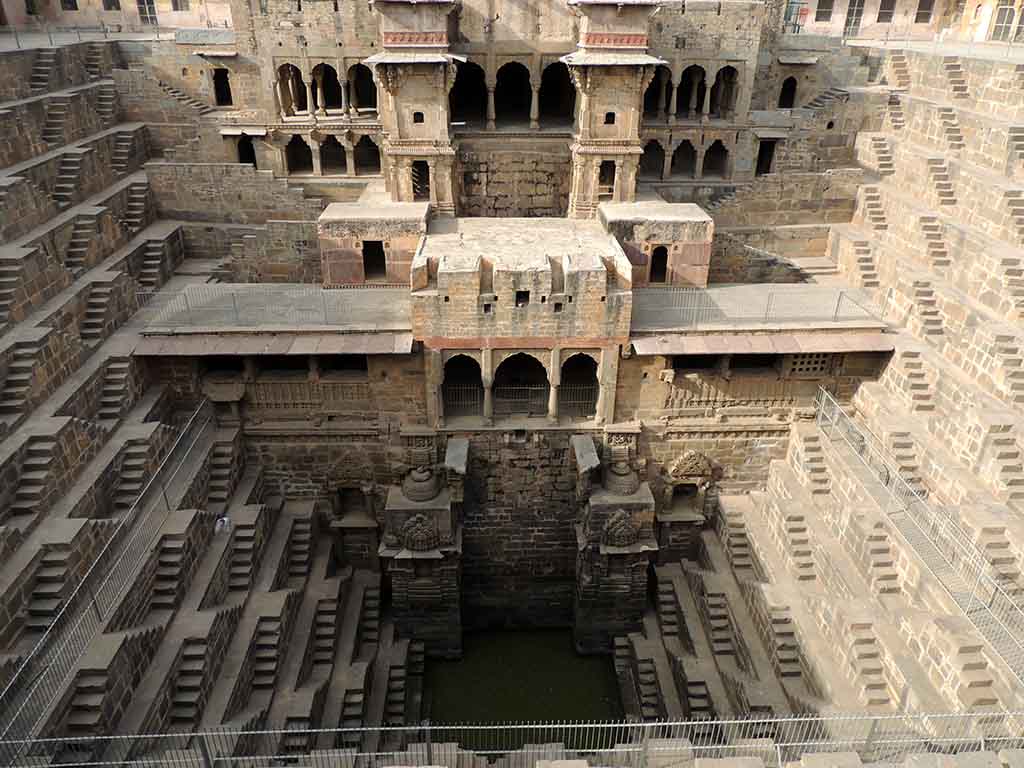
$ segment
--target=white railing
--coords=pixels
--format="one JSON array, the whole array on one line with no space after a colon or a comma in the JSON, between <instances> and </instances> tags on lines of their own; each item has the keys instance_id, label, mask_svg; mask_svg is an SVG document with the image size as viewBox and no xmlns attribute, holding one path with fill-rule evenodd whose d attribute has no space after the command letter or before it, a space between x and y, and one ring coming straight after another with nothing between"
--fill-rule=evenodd
<instances>
[{"instance_id":1,"label":"white railing","mask_svg":"<svg viewBox=\"0 0 1024 768\"><path fill-rule=\"evenodd\" d=\"M904 479L896 463L891 460L878 438L855 423L832 396L823 389L818 392L816 407L818 424L829 439L848 448L871 472L886 491L884 512L895 528L950 597L963 612L1019 681L1024 685L1024 598L1012 597L1008 590L1016 587L993 568L986 555L960 523L952 509L929 502Z\"/></svg>"},{"instance_id":2,"label":"white railing","mask_svg":"<svg viewBox=\"0 0 1024 768\"><path fill-rule=\"evenodd\" d=\"M896 762L909 755L923 753L954 754L970 751L1014 749L1024 745L1021 727L1024 711L962 714L841 715L672 722L572 722L445 725L426 723L415 726L328 730L274 729L247 732L224 728L205 732L38 740L30 742L0 742L0 754L23 754L41 763L58 755L61 766L91 766L96 756L111 752L124 756L111 766L188 766L194 768L265 765L348 766L371 768L489 763L499 759L505 768L532 768L538 760L585 759L592 765L637 768L693 764L695 758L758 757L770 768L778 768L815 753L856 753L865 762Z\"/></svg>"},{"instance_id":3,"label":"white railing","mask_svg":"<svg viewBox=\"0 0 1024 768\"><path fill-rule=\"evenodd\" d=\"M66 602L0 695L0 739L30 737L58 695L64 690L67 678L95 635L111 617L130 586L162 525L174 508L172 486L185 463L215 427L212 409L205 400L192 414L168 452L136 500L121 519L86 573L76 586Z\"/></svg>"}]
</instances>

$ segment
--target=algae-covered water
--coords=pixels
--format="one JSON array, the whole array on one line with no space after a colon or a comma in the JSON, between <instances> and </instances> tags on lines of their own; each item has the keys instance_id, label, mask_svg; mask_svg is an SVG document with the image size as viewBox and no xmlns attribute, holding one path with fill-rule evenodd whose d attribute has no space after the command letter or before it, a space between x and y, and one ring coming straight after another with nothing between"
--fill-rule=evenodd
<instances>
[{"instance_id":1,"label":"algae-covered water","mask_svg":"<svg viewBox=\"0 0 1024 768\"><path fill-rule=\"evenodd\" d=\"M424 716L434 723L475 723L521 721L596 720L621 719L623 714L617 681L611 656L580 656L574 650L571 632L563 630L465 632L463 658L458 661L428 660L425 670Z\"/></svg>"}]
</instances>

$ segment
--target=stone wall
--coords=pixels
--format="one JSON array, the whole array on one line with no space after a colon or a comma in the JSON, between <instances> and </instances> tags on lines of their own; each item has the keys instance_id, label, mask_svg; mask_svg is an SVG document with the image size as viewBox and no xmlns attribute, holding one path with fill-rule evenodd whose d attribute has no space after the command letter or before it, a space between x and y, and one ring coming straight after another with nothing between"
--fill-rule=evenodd
<instances>
[{"instance_id":1,"label":"stone wall","mask_svg":"<svg viewBox=\"0 0 1024 768\"><path fill-rule=\"evenodd\" d=\"M798 262L800 258L823 258L827 252L829 229L827 225L806 224L787 227L732 228L726 231L719 230L713 243L708 283L785 283L808 282L810 277L801 270Z\"/></svg>"},{"instance_id":2,"label":"stone wall","mask_svg":"<svg viewBox=\"0 0 1024 768\"><path fill-rule=\"evenodd\" d=\"M564 217L567 211L571 164L567 138L536 138L527 140L461 139L458 143L457 185L458 213L465 216L511 217Z\"/></svg>"},{"instance_id":3,"label":"stone wall","mask_svg":"<svg viewBox=\"0 0 1024 768\"><path fill-rule=\"evenodd\" d=\"M715 221L716 231L723 227L774 226L801 224L842 223L850 221L854 213L857 188L863 179L863 171L857 168L827 170L822 173L801 173L771 174L759 177L732 197L707 207Z\"/></svg>"}]
</instances>

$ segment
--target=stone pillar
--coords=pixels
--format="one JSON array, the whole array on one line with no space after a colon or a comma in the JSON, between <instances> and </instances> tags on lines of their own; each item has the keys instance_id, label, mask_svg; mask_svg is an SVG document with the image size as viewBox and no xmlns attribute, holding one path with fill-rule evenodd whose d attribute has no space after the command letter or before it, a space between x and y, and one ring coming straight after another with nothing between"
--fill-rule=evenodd
<instances>
[{"instance_id":1,"label":"stone pillar","mask_svg":"<svg viewBox=\"0 0 1024 768\"><path fill-rule=\"evenodd\" d=\"M482 364L481 368L482 382L484 391L483 412L483 420L485 425L491 425L493 422L493 409L492 390L493 384L492 361L492 350L484 347L481 351Z\"/></svg>"},{"instance_id":2,"label":"stone pillar","mask_svg":"<svg viewBox=\"0 0 1024 768\"><path fill-rule=\"evenodd\" d=\"M344 80L340 81L342 105L342 110L344 113L348 113L349 109L348 82Z\"/></svg>"},{"instance_id":3,"label":"stone pillar","mask_svg":"<svg viewBox=\"0 0 1024 768\"><path fill-rule=\"evenodd\" d=\"M309 376L310 382L318 382L320 379L320 369L319 358L315 355L310 355L308 358Z\"/></svg>"},{"instance_id":4,"label":"stone pillar","mask_svg":"<svg viewBox=\"0 0 1024 768\"><path fill-rule=\"evenodd\" d=\"M250 356L245 356L243 359L244 375L243 377L246 382L252 382L256 379L258 371L256 363L254 358Z\"/></svg>"},{"instance_id":5,"label":"stone pillar","mask_svg":"<svg viewBox=\"0 0 1024 768\"><path fill-rule=\"evenodd\" d=\"M705 95L701 118L702 121L706 121L710 114L710 104L712 88L705 85Z\"/></svg>"},{"instance_id":6,"label":"stone pillar","mask_svg":"<svg viewBox=\"0 0 1024 768\"><path fill-rule=\"evenodd\" d=\"M671 92L668 110L668 122L671 124L675 124L676 120L678 93L682 80L680 79L679 83L671 83Z\"/></svg>"},{"instance_id":7,"label":"stone pillar","mask_svg":"<svg viewBox=\"0 0 1024 768\"><path fill-rule=\"evenodd\" d=\"M665 77L665 71L661 70L659 74L659 84L660 88L658 104L658 110L659 120L664 123L667 119L666 110L666 106L668 98L668 91L670 84L670 77Z\"/></svg>"},{"instance_id":8,"label":"stone pillar","mask_svg":"<svg viewBox=\"0 0 1024 768\"><path fill-rule=\"evenodd\" d=\"M323 176L322 165L322 160L320 150L320 143L309 137L308 143L311 150L313 170L313 174L317 176Z\"/></svg>"},{"instance_id":9,"label":"stone pillar","mask_svg":"<svg viewBox=\"0 0 1024 768\"><path fill-rule=\"evenodd\" d=\"M277 110L283 120L286 116L286 111L284 106L283 85L279 77L276 77L274 85L274 97Z\"/></svg>"},{"instance_id":10,"label":"stone pillar","mask_svg":"<svg viewBox=\"0 0 1024 768\"><path fill-rule=\"evenodd\" d=\"M443 408L441 386L444 368L440 352L430 350L425 353L426 392L427 418L428 424L433 424L435 428L441 427L443 419Z\"/></svg>"},{"instance_id":11,"label":"stone pillar","mask_svg":"<svg viewBox=\"0 0 1024 768\"><path fill-rule=\"evenodd\" d=\"M292 68L289 72L288 86L291 99L292 110L292 114L297 114L297 96L298 92L297 75L297 71Z\"/></svg>"},{"instance_id":12,"label":"stone pillar","mask_svg":"<svg viewBox=\"0 0 1024 768\"><path fill-rule=\"evenodd\" d=\"M638 165L638 161L635 156L631 156L626 166L625 175L625 179L621 187L623 193L620 199L626 202L632 202L635 200L636 180Z\"/></svg>"},{"instance_id":13,"label":"stone pillar","mask_svg":"<svg viewBox=\"0 0 1024 768\"><path fill-rule=\"evenodd\" d=\"M354 176L356 172L354 154L354 148L350 145L346 144L344 147L346 158L346 176Z\"/></svg>"},{"instance_id":14,"label":"stone pillar","mask_svg":"<svg viewBox=\"0 0 1024 768\"><path fill-rule=\"evenodd\" d=\"M626 198L622 194L625 189L625 186L623 178L623 161L620 159L615 159L615 175L612 196L612 201L622 201Z\"/></svg>"},{"instance_id":15,"label":"stone pillar","mask_svg":"<svg viewBox=\"0 0 1024 768\"><path fill-rule=\"evenodd\" d=\"M310 79L306 82L307 98L307 111L311 118L314 114L313 82L312 77Z\"/></svg>"},{"instance_id":16,"label":"stone pillar","mask_svg":"<svg viewBox=\"0 0 1024 768\"><path fill-rule=\"evenodd\" d=\"M326 109L324 103L324 93L322 79L317 79L313 81L314 83L314 90L316 97L316 115L321 116L326 116Z\"/></svg>"},{"instance_id":17,"label":"stone pillar","mask_svg":"<svg viewBox=\"0 0 1024 768\"><path fill-rule=\"evenodd\" d=\"M696 149L695 167L694 172L694 178L698 179L702 178L704 160L706 149L702 147Z\"/></svg>"},{"instance_id":18,"label":"stone pillar","mask_svg":"<svg viewBox=\"0 0 1024 768\"><path fill-rule=\"evenodd\" d=\"M550 383L548 405L548 414L547 416L549 423L557 424L559 416L558 411L558 391L560 384L560 348L556 347L551 350L549 367L550 369Z\"/></svg>"},{"instance_id":19,"label":"stone pillar","mask_svg":"<svg viewBox=\"0 0 1024 768\"><path fill-rule=\"evenodd\" d=\"M674 154L674 150L671 145L669 147L665 152L662 173L661 179L668 179L671 175L671 165Z\"/></svg>"},{"instance_id":20,"label":"stone pillar","mask_svg":"<svg viewBox=\"0 0 1024 768\"><path fill-rule=\"evenodd\" d=\"M429 177L428 186L429 199L431 204L435 204L438 202L436 192L437 186L436 171L437 165L435 160L428 160Z\"/></svg>"},{"instance_id":21,"label":"stone pillar","mask_svg":"<svg viewBox=\"0 0 1024 768\"><path fill-rule=\"evenodd\" d=\"M532 88L532 92L530 112L530 128L533 130L539 130L539 88Z\"/></svg>"},{"instance_id":22,"label":"stone pillar","mask_svg":"<svg viewBox=\"0 0 1024 768\"><path fill-rule=\"evenodd\" d=\"M698 90L700 81L699 75L695 74L691 74L691 90L688 108L688 119L694 119L697 107Z\"/></svg>"},{"instance_id":23,"label":"stone pillar","mask_svg":"<svg viewBox=\"0 0 1024 768\"><path fill-rule=\"evenodd\" d=\"M489 82L487 84L487 117L486 130L491 131L495 130L496 125L495 122L496 115L494 98L496 85Z\"/></svg>"}]
</instances>

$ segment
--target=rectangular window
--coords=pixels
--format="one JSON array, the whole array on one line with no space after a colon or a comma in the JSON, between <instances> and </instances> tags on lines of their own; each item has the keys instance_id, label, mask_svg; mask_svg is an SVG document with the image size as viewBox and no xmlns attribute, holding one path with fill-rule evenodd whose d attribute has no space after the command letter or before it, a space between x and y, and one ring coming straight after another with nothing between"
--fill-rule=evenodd
<instances>
[{"instance_id":1,"label":"rectangular window","mask_svg":"<svg viewBox=\"0 0 1024 768\"><path fill-rule=\"evenodd\" d=\"M834 0L819 0L816 10L815 19L816 22L827 22L831 21L833 10Z\"/></svg>"},{"instance_id":2,"label":"rectangular window","mask_svg":"<svg viewBox=\"0 0 1024 768\"><path fill-rule=\"evenodd\" d=\"M190 10L189 4L189 0L172 0L172 11L186 11Z\"/></svg>"},{"instance_id":3,"label":"rectangular window","mask_svg":"<svg viewBox=\"0 0 1024 768\"><path fill-rule=\"evenodd\" d=\"M120 0L103 0L103 10L108 11L120 11Z\"/></svg>"},{"instance_id":4,"label":"rectangular window","mask_svg":"<svg viewBox=\"0 0 1024 768\"><path fill-rule=\"evenodd\" d=\"M919 2L915 17L915 23L930 23L932 19L932 15L934 4L934 0L919 0Z\"/></svg>"},{"instance_id":5,"label":"rectangular window","mask_svg":"<svg viewBox=\"0 0 1024 768\"><path fill-rule=\"evenodd\" d=\"M880 3L877 18L877 23L891 23L894 16L895 4L895 0L880 0Z\"/></svg>"},{"instance_id":6,"label":"rectangular window","mask_svg":"<svg viewBox=\"0 0 1024 768\"><path fill-rule=\"evenodd\" d=\"M829 375L832 369L833 353L803 353L801 354L793 354L788 357L788 374L795 378L820 378Z\"/></svg>"},{"instance_id":7,"label":"rectangular window","mask_svg":"<svg viewBox=\"0 0 1024 768\"><path fill-rule=\"evenodd\" d=\"M78 7L77 0L61 0L61 4L62 10L69 11L77 11Z\"/></svg>"}]
</instances>

